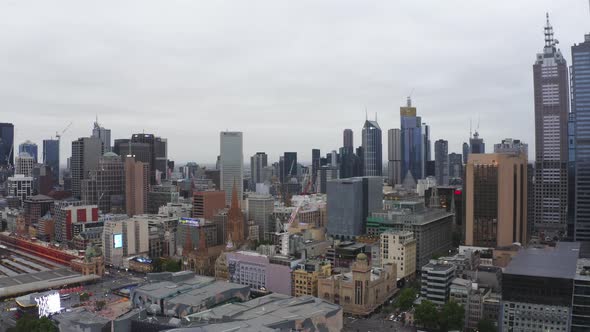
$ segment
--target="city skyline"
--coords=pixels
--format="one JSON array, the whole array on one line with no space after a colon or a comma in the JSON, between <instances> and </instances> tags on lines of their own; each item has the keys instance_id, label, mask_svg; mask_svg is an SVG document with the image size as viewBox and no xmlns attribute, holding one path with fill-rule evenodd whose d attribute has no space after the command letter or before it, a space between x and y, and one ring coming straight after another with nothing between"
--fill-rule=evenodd
<instances>
[{"instance_id":1,"label":"city skyline","mask_svg":"<svg viewBox=\"0 0 590 332\"><path fill-rule=\"evenodd\" d=\"M518 136L534 148L534 121L531 64L543 40L542 28L545 22L545 12L549 12L565 58L571 59L569 48L589 29L580 23L588 21L588 4L583 1L551 2L531 2L514 4L489 3L484 7L466 2L468 16L448 9L453 5L436 3L415 5L382 3L372 8L352 3L339 3L341 14L325 16L332 9L322 4L293 4L287 8L268 1L263 12L275 14L270 16L255 11L247 21L235 16L233 9L222 4L191 4L194 8L169 6L170 16L160 17L158 5L146 3L140 13L124 7L116 14L98 5L91 16L71 23L59 15L75 16L84 8L74 3L63 13L42 5L32 12L23 4L14 4L0 14L10 31L23 31L17 36L2 35L6 65L0 86L10 117L6 120L15 124L15 145L30 139L39 146L71 121L75 124L62 136L61 163L70 155L70 143L79 137L90 136L96 115L102 126L111 130L113 138L129 137L132 133L145 132L168 138L170 145L169 158L181 162L214 163L219 148L215 142L219 132L227 129L244 132L244 154L248 156L258 151L266 151L273 162L285 151L298 151L300 161L311 162L311 147L327 152L340 148L342 129L352 128L358 146L366 108L371 119L377 112L381 129L399 128L398 109L410 92L421 115L431 127L431 140L444 139L449 140L449 152L461 153L461 144L468 139L470 120L487 142L495 143L504 138ZM303 26L288 26L281 21L304 19ZM198 15L212 15L224 23L219 25ZM179 125L187 121L194 123L191 130L181 130ZM104 31L96 28L106 19L112 24ZM22 15L33 15L29 23L23 23ZM38 116L40 121L29 123L32 115ZM498 50L511 50L499 58ZM193 141L210 143L194 147ZM174 25L166 24L172 16L176 20ZM513 121L501 121L509 113Z\"/></svg>"}]
</instances>

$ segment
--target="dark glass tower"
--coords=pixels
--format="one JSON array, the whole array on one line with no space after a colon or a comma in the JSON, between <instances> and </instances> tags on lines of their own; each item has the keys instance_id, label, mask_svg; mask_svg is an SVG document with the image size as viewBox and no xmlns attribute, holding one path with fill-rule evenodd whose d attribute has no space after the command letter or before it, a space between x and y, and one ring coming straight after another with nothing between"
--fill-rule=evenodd
<instances>
[{"instance_id":1,"label":"dark glass tower","mask_svg":"<svg viewBox=\"0 0 590 332\"><path fill-rule=\"evenodd\" d=\"M383 167L382 160L382 133L381 129L376 121L366 120L362 130L363 163L364 170L363 173L364 176L381 176Z\"/></svg>"},{"instance_id":2,"label":"dark glass tower","mask_svg":"<svg viewBox=\"0 0 590 332\"><path fill-rule=\"evenodd\" d=\"M53 184L55 185L59 183L59 165L60 161L59 154L60 141L57 139L48 139L43 141L43 163L49 167L51 171L53 180Z\"/></svg>"},{"instance_id":3,"label":"dark glass tower","mask_svg":"<svg viewBox=\"0 0 590 332\"><path fill-rule=\"evenodd\" d=\"M11 123L0 123L0 167L14 167L14 125Z\"/></svg>"},{"instance_id":4,"label":"dark glass tower","mask_svg":"<svg viewBox=\"0 0 590 332\"><path fill-rule=\"evenodd\" d=\"M545 39L545 45L542 53L537 54L536 60L533 66L535 112L535 165L534 210L535 230L550 235L565 235L567 223L567 185L569 97L568 90L568 70L566 62L561 53L556 47L556 42L553 37L553 30L547 15L547 22L544 29Z\"/></svg>"},{"instance_id":5,"label":"dark glass tower","mask_svg":"<svg viewBox=\"0 0 590 332\"><path fill-rule=\"evenodd\" d=\"M296 177L297 175L297 152L285 152L284 155L284 179L285 183L289 181L292 177Z\"/></svg>"},{"instance_id":6,"label":"dark glass tower","mask_svg":"<svg viewBox=\"0 0 590 332\"><path fill-rule=\"evenodd\" d=\"M440 139L435 142L435 175L438 185L445 186L443 185L448 185L449 179L449 169L448 146L448 141Z\"/></svg>"},{"instance_id":7,"label":"dark glass tower","mask_svg":"<svg viewBox=\"0 0 590 332\"><path fill-rule=\"evenodd\" d=\"M409 96L407 102L407 107L400 107L401 137L401 148L402 152L401 159L401 171L402 183L410 172L412 176L415 180L424 178L425 170L425 159L426 155L425 150L425 142L421 119L417 114L416 108L412 106Z\"/></svg>"},{"instance_id":8,"label":"dark glass tower","mask_svg":"<svg viewBox=\"0 0 590 332\"><path fill-rule=\"evenodd\" d=\"M314 187L316 187L317 178L318 174L318 171L320 167L320 160L321 156L320 151L319 149L312 149L312 176Z\"/></svg>"},{"instance_id":9,"label":"dark glass tower","mask_svg":"<svg viewBox=\"0 0 590 332\"><path fill-rule=\"evenodd\" d=\"M28 153L32 158L33 156L33 161L35 164L38 163L38 149L37 144L27 140L19 145L19 154L24 152Z\"/></svg>"}]
</instances>

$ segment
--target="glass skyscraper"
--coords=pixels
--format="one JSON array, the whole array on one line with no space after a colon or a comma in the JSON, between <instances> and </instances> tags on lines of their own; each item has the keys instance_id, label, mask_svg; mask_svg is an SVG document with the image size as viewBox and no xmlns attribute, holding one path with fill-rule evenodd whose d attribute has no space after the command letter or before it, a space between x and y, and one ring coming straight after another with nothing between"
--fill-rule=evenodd
<instances>
[{"instance_id":1,"label":"glass skyscraper","mask_svg":"<svg viewBox=\"0 0 590 332\"><path fill-rule=\"evenodd\" d=\"M14 167L14 125L11 123L0 123L0 167L5 167L7 166Z\"/></svg>"},{"instance_id":2,"label":"glass skyscraper","mask_svg":"<svg viewBox=\"0 0 590 332\"><path fill-rule=\"evenodd\" d=\"M55 185L59 183L59 177L60 155L59 151L60 145L58 139L48 139L43 141L43 163L49 167L52 173L53 183Z\"/></svg>"},{"instance_id":3,"label":"glass skyscraper","mask_svg":"<svg viewBox=\"0 0 590 332\"><path fill-rule=\"evenodd\" d=\"M362 130L363 163L363 176L381 176L383 167L382 158L382 132L380 127L376 121L366 120Z\"/></svg>"},{"instance_id":4,"label":"glass skyscraper","mask_svg":"<svg viewBox=\"0 0 590 332\"><path fill-rule=\"evenodd\" d=\"M575 216L575 241L590 241L590 34L587 34L583 43L572 46L571 84L572 108L575 118L574 132L575 138Z\"/></svg>"},{"instance_id":5,"label":"glass skyscraper","mask_svg":"<svg viewBox=\"0 0 590 332\"><path fill-rule=\"evenodd\" d=\"M424 178L425 168L425 159L426 155L425 150L425 142L421 118L417 114L416 108L412 106L409 96L407 102L407 107L400 107L401 139L401 148L402 152L401 159L401 172L402 182L408 175L409 172L415 180Z\"/></svg>"},{"instance_id":6,"label":"glass skyscraper","mask_svg":"<svg viewBox=\"0 0 590 332\"><path fill-rule=\"evenodd\" d=\"M242 132L220 132L220 159L221 181L221 189L225 192L226 200L225 198L226 206L230 206L232 197L232 192L235 184L238 200L240 203L243 197L243 137Z\"/></svg>"},{"instance_id":7,"label":"glass skyscraper","mask_svg":"<svg viewBox=\"0 0 590 332\"><path fill-rule=\"evenodd\" d=\"M33 156L33 161L35 164L38 163L38 149L37 144L34 143L28 140L19 145L19 154L24 152L28 153L32 158Z\"/></svg>"}]
</instances>

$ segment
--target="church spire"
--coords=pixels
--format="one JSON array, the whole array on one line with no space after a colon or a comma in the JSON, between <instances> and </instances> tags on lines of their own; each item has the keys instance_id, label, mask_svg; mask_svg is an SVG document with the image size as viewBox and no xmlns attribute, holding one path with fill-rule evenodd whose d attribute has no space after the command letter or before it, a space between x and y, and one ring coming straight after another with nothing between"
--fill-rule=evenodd
<instances>
[{"instance_id":1,"label":"church spire","mask_svg":"<svg viewBox=\"0 0 590 332\"><path fill-rule=\"evenodd\" d=\"M232 191L232 196L230 208L231 209L239 208L239 201L237 195L237 188L235 178L234 181Z\"/></svg>"},{"instance_id":2,"label":"church spire","mask_svg":"<svg viewBox=\"0 0 590 332\"><path fill-rule=\"evenodd\" d=\"M183 251L183 255L185 255L193 251L193 247L191 233L191 226L190 226L187 224L185 228L185 238Z\"/></svg>"},{"instance_id":3,"label":"church spire","mask_svg":"<svg viewBox=\"0 0 590 332\"><path fill-rule=\"evenodd\" d=\"M199 225L199 245L198 250L200 255L206 254L207 252L206 236L203 225Z\"/></svg>"}]
</instances>

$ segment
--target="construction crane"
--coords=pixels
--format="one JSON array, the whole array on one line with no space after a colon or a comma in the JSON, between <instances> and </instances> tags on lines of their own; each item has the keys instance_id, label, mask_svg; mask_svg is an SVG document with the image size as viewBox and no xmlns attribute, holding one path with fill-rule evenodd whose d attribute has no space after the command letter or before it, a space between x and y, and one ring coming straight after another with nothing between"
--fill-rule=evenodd
<instances>
[{"instance_id":1,"label":"construction crane","mask_svg":"<svg viewBox=\"0 0 590 332\"><path fill-rule=\"evenodd\" d=\"M69 129L72 124L72 122L71 122L61 131L61 135L60 133L56 131L56 137L59 141L61 137L67 130L68 129Z\"/></svg>"}]
</instances>

